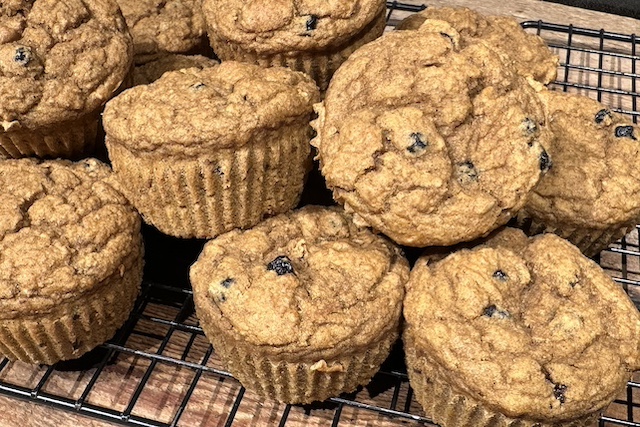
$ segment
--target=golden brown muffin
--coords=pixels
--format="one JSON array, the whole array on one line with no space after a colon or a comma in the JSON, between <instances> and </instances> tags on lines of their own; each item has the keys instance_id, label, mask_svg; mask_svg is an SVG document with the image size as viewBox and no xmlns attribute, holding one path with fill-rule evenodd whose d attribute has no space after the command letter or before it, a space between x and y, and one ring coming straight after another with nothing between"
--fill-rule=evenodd
<instances>
[{"instance_id":1,"label":"golden brown muffin","mask_svg":"<svg viewBox=\"0 0 640 427\"><path fill-rule=\"evenodd\" d=\"M400 23L396 29L401 30L440 31L440 25L439 21L443 21L459 32L462 45L470 41L483 40L500 54L505 62L513 66L517 73L523 76L530 76L546 85L556 79L558 64L558 57L550 51L542 38L536 35L525 32L514 18L503 16L484 16L468 8L430 8L410 16Z\"/></svg>"},{"instance_id":2,"label":"golden brown muffin","mask_svg":"<svg viewBox=\"0 0 640 427\"><path fill-rule=\"evenodd\" d=\"M577 246L588 256L595 255L634 228L640 220L640 165L631 159L640 158L640 127L634 125L630 119L612 111L602 104L585 96L552 91L540 87L540 96L547 111L549 127L555 137L547 148L554 161L553 168L540 181L531 194L523 211L519 216L521 222L528 225L528 233L553 232L567 239Z\"/></svg>"},{"instance_id":3,"label":"golden brown muffin","mask_svg":"<svg viewBox=\"0 0 640 427\"><path fill-rule=\"evenodd\" d=\"M133 72L133 85L138 85L149 84L157 80L166 72L195 67L201 69L217 65L219 62L213 59L199 55L162 54L156 59L141 65L134 67Z\"/></svg>"},{"instance_id":4,"label":"golden brown muffin","mask_svg":"<svg viewBox=\"0 0 640 427\"><path fill-rule=\"evenodd\" d=\"M77 157L92 152L95 142L100 109L118 88L130 69L133 51L131 38L117 5L111 0L79 1L40 0L36 2L25 0L13 0L0 3L2 28L0 30L0 158L37 157Z\"/></svg>"},{"instance_id":5,"label":"golden brown muffin","mask_svg":"<svg viewBox=\"0 0 640 427\"><path fill-rule=\"evenodd\" d=\"M479 427L490 426L549 427L584 426L592 422L625 386L633 370L640 368L640 314L624 291L607 276L597 264L582 255L578 249L558 236L547 234L528 239L521 231L509 230L503 239L469 250L462 250L430 266L418 259L408 283L404 309L406 324L403 334L410 383L427 414L443 427Z\"/></svg>"},{"instance_id":6,"label":"golden brown muffin","mask_svg":"<svg viewBox=\"0 0 640 427\"><path fill-rule=\"evenodd\" d=\"M501 61L497 54L481 42L462 48L455 44L457 33L449 27L450 34L410 31L392 32L361 48L346 61L334 76L323 103L316 106L320 118L313 123L318 135L311 143L317 147L321 170L336 200L344 205L347 212L354 212L356 223L370 225L399 243L410 246L450 245L480 237L508 221L524 205L527 194L550 165L550 160L543 147L547 138L543 108L534 90Z\"/></svg>"},{"instance_id":7,"label":"golden brown muffin","mask_svg":"<svg viewBox=\"0 0 640 427\"><path fill-rule=\"evenodd\" d=\"M334 72L347 57L359 47L380 36L386 25L386 2L381 0L204 0L202 7L207 24L210 43L220 60L234 60L259 64L263 66L285 66L311 75L321 90L325 90Z\"/></svg>"},{"instance_id":8,"label":"golden brown muffin","mask_svg":"<svg viewBox=\"0 0 640 427\"><path fill-rule=\"evenodd\" d=\"M203 329L232 374L245 386L263 396L289 403L308 403L352 391L359 385L368 383L388 354L398 335L404 286L409 274L408 264L398 249L385 239L354 225L341 209L307 206L301 210L269 219L250 230L230 232L208 242L190 272L196 310Z\"/></svg>"},{"instance_id":9,"label":"golden brown muffin","mask_svg":"<svg viewBox=\"0 0 640 427\"><path fill-rule=\"evenodd\" d=\"M120 7L132 36L134 44L135 64L142 64L154 59L161 53L200 53L206 43L206 30L199 0L116 0Z\"/></svg>"},{"instance_id":10,"label":"golden brown muffin","mask_svg":"<svg viewBox=\"0 0 640 427\"><path fill-rule=\"evenodd\" d=\"M39 162L32 159L0 160L0 354L14 360L50 364L63 360L76 358L112 337L129 315L139 290L142 277L142 242L139 217L123 196L111 186L111 169L92 158L78 163L59 160Z\"/></svg>"},{"instance_id":11,"label":"golden brown muffin","mask_svg":"<svg viewBox=\"0 0 640 427\"><path fill-rule=\"evenodd\" d=\"M252 227L265 216L289 211L298 203L310 162L310 119L313 104L319 97L317 88L309 76L280 67L267 69L251 64L228 62L206 69L191 68L167 73L150 85L133 87L108 103L103 117L107 146L116 177L122 184L125 194L147 221L164 233L179 237L209 238L237 227Z\"/></svg>"}]
</instances>

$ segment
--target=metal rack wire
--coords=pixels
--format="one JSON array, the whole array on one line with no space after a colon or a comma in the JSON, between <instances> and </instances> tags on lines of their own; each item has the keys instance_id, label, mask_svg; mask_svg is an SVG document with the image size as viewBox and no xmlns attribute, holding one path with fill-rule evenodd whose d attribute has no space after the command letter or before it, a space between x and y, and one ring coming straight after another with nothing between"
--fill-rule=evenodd
<instances>
[{"instance_id":1,"label":"metal rack wire","mask_svg":"<svg viewBox=\"0 0 640 427\"><path fill-rule=\"evenodd\" d=\"M361 425L391 426L406 425L433 425L413 398L404 368L402 349L397 347L370 384L354 393L331 399L321 404L300 406L264 401L242 387L222 366L213 349L207 342L194 314L192 293L189 289L153 282L147 277L131 317L112 340L76 361L58 363L53 366L33 366L18 362L0 361L0 394L51 406L124 425L164 427L206 425L269 425L278 426L327 425L343 427ZM522 27L543 37L561 57L561 71L554 85L559 89L585 93L638 120L638 82L640 78L636 35L624 35L541 22L525 22ZM636 303L640 302L640 247L636 230L599 256L601 265L628 293ZM599 421L600 426L640 427L640 378L635 378ZM388 1L388 21L392 26L405 16L423 8Z\"/></svg>"}]
</instances>

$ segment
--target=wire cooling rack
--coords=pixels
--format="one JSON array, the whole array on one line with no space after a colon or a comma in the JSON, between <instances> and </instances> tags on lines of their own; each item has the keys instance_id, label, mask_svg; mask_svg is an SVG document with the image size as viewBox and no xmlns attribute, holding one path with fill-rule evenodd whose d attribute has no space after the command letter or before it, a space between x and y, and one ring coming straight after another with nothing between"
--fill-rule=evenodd
<instances>
[{"instance_id":1,"label":"wire cooling rack","mask_svg":"<svg viewBox=\"0 0 640 427\"><path fill-rule=\"evenodd\" d=\"M397 347L370 384L355 392L314 405L288 405L263 400L244 388L227 372L206 340L194 314L192 293L188 288L186 270L202 247L203 241L178 241L146 229L147 265L154 267L146 271L141 295L130 318L113 339L80 359L51 366L36 366L5 360L0 361L0 394L128 426L341 426L370 426L433 425L413 398L404 367L402 349ZM637 37L540 22L527 22L522 24L526 30L540 35L561 58L560 71L555 89L582 92L639 121L638 76ZM599 256L600 264L628 293L636 303L640 302L640 247L637 229ZM599 421L600 426L640 427L640 375L632 381ZM388 4L388 21L391 27L408 14L423 8L393 2ZM171 264L163 259L162 251L171 253Z\"/></svg>"}]
</instances>

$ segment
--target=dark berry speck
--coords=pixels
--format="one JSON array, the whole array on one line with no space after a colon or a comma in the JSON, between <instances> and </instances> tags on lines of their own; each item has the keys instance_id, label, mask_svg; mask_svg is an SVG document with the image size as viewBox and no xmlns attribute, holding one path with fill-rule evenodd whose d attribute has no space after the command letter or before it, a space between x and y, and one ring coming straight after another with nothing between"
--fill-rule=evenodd
<instances>
[{"instance_id":1,"label":"dark berry speck","mask_svg":"<svg viewBox=\"0 0 640 427\"><path fill-rule=\"evenodd\" d=\"M267 265L267 270L271 270L275 271L277 275L281 276L282 275L294 273L294 270L290 259L286 256L278 256L272 261Z\"/></svg>"},{"instance_id":2,"label":"dark berry speck","mask_svg":"<svg viewBox=\"0 0 640 427\"><path fill-rule=\"evenodd\" d=\"M595 122L598 124L602 123L605 119L607 117L612 117L612 114L610 110L606 109L601 109L603 110L598 111L595 116Z\"/></svg>"},{"instance_id":3,"label":"dark berry speck","mask_svg":"<svg viewBox=\"0 0 640 427\"><path fill-rule=\"evenodd\" d=\"M629 137L633 140L637 140L637 139L634 134L634 130L633 126L628 125L630 126L620 126L616 127L615 132L615 136L619 138L625 137Z\"/></svg>"},{"instance_id":4,"label":"dark berry speck","mask_svg":"<svg viewBox=\"0 0 640 427\"><path fill-rule=\"evenodd\" d=\"M19 47L18 49L17 47L14 57L14 61L19 64L22 65L26 65L30 62L31 58L31 55L29 51L23 47Z\"/></svg>"},{"instance_id":5,"label":"dark berry speck","mask_svg":"<svg viewBox=\"0 0 640 427\"><path fill-rule=\"evenodd\" d=\"M565 402L566 398L565 394L568 387L566 385L562 384L555 384L553 393L555 398L562 404Z\"/></svg>"},{"instance_id":6,"label":"dark berry speck","mask_svg":"<svg viewBox=\"0 0 640 427\"><path fill-rule=\"evenodd\" d=\"M424 138L423 134L419 133L411 133L410 136L412 143L407 149L408 153L414 154L423 151L427 147L427 143Z\"/></svg>"},{"instance_id":7,"label":"dark berry speck","mask_svg":"<svg viewBox=\"0 0 640 427\"><path fill-rule=\"evenodd\" d=\"M538 126L535 122L535 121L529 118L525 118L522 124L522 127L526 135L530 135L535 134L538 130Z\"/></svg>"},{"instance_id":8,"label":"dark berry speck","mask_svg":"<svg viewBox=\"0 0 640 427\"><path fill-rule=\"evenodd\" d=\"M310 15L306 22L306 31L311 31L316 29L317 28L318 18L316 15Z\"/></svg>"},{"instance_id":9,"label":"dark berry speck","mask_svg":"<svg viewBox=\"0 0 640 427\"><path fill-rule=\"evenodd\" d=\"M476 169L474 164L470 161L466 161L466 162L459 164L458 167L460 178L464 181L470 180L471 181L476 181L478 177L478 173Z\"/></svg>"},{"instance_id":10,"label":"dark berry speck","mask_svg":"<svg viewBox=\"0 0 640 427\"><path fill-rule=\"evenodd\" d=\"M199 90L205 88L206 86L207 85L201 82L194 85L190 87L195 90Z\"/></svg>"},{"instance_id":11,"label":"dark berry speck","mask_svg":"<svg viewBox=\"0 0 640 427\"><path fill-rule=\"evenodd\" d=\"M503 282L508 280L508 275L504 272L501 270L497 270L493 273L493 277L498 280Z\"/></svg>"},{"instance_id":12,"label":"dark berry speck","mask_svg":"<svg viewBox=\"0 0 640 427\"><path fill-rule=\"evenodd\" d=\"M235 279L231 278L225 278L221 283L221 284L224 288L228 289L235 283Z\"/></svg>"},{"instance_id":13,"label":"dark berry speck","mask_svg":"<svg viewBox=\"0 0 640 427\"><path fill-rule=\"evenodd\" d=\"M506 311L498 309L496 305L492 304L488 306L483 310L483 315L492 318L505 319L510 317L509 313Z\"/></svg>"},{"instance_id":14,"label":"dark berry speck","mask_svg":"<svg viewBox=\"0 0 640 427\"><path fill-rule=\"evenodd\" d=\"M551 168L553 164L548 154L544 149L540 155L539 162L539 164L540 170L544 173L548 172Z\"/></svg>"}]
</instances>

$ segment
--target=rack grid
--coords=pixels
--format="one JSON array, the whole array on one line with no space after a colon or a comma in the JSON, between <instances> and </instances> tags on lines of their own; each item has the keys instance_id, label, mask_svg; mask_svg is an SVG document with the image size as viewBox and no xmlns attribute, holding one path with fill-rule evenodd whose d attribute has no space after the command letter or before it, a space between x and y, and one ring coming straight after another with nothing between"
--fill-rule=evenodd
<instances>
[{"instance_id":1,"label":"rack grid","mask_svg":"<svg viewBox=\"0 0 640 427\"><path fill-rule=\"evenodd\" d=\"M214 426L250 425L255 426L368 426L433 425L413 397L404 366L401 345L396 346L380 371L368 385L354 392L314 405L288 405L263 400L240 385L224 368L206 339L194 314L192 292L183 284L165 284L145 276L141 294L129 319L113 339L76 361L61 362L52 366L36 366L6 360L0 360L0 394L123 425L164 427L209 425ZM638 108L639 62L636 36L534 21L521 24L528 31L540 35L561 58L558 79L552 85L559 90L579 92L595 98L630 117L637 123L640 112ZM602 253L597 259L605 270L622 286L636 303L640 306L640 248L637 229ZM636 375L599 421L600 426L640 427L640 375ZM425 8L388 1L388 22L390 29L407 15Z\"/></svg>"}]
</instances>

